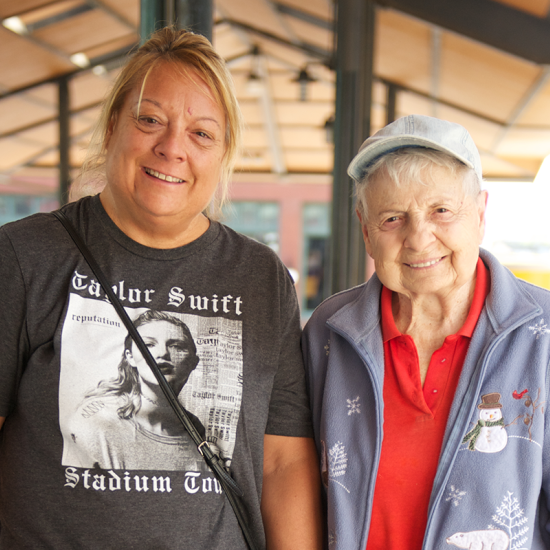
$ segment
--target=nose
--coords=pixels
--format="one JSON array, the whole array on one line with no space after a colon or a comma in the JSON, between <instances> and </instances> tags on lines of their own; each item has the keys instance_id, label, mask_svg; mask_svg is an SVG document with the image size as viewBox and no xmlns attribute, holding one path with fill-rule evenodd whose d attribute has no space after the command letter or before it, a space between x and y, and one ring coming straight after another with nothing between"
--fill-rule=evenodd
<instances>
[{"instance_id":1,"label":"nose","mask_svg":"<svg viewBox=\"0 0 550 550\"><path fill-rule=\"evenodd\" d=\"M425 250L434 242L436 238L433 231L433 226L427 221L423 219L414 217L409 220L404 231L406 232L404 242L405 247L416 252L421 252Z\"/></svg>"},{"instance_id":2,"label":"nose","mask_svg":"<svg viewBox=\"0 0 550 550\"><path fill-rule=\"evenodd\" d=\"M171 359L169 349L165 344L159 343L156 347L155 352L156 350L156 357L159 359L169 360Z\"/></svg>"},{"instance_id":3,"label":"nose","mask_svg":"<svg viewBox=\"0 0 550 550\"><path fill-rule=\"evenodd\" d=\"M187 158L186 146L185 139L185 133L176 127L172 126L171 128L169 125L159 137L158 141L154 148L155 154L159 157L169 161L184 162Z\"/></svg>"}]
</instances>

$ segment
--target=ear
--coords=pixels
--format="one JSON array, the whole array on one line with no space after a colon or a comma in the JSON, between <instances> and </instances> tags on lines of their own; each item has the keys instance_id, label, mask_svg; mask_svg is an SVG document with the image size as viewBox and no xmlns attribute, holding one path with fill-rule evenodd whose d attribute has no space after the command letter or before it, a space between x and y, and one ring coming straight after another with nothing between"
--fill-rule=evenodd
<instances>
[{"instance_id":1,"label":"ear","mask_svg":"<svg viewBox=\"0 0 550 550\"><path fill-rule=\"evenodd\" d=\"M480 245L484 237L485 231L486 216L486 212L488 197L488 193L485 189L478 194L476 200L477 210L479 222L479 243Z\"/></svg>"},{"instance_id":2,"label":"ear","mask_svg":"<svg viewBox=\"0 0 550 550\"><path fill-rule=\"evenodd\" d=\"M126 349L128 350L125 350L125 357L127 361L131 367L137 368L137 366L134 359L132 354L130 350Z\"/></svg>"},{"instance_id":3,"label":"ear","mask_svg":"<svg viewBox=\"0 0 550 550\"><path fill-rule=\"evenodd\" d=\"M363 219L363 217L359 209L356 209L356 215L357 215L360 222L365 246L367 252L371 257L371 245L367 226L366 219Z\"/></svg>"},{"instance_id":4,"label":"ear","mask_svg":"<svg viewBox=\"0 0 550 550\"><path fill-rule=\"evenodd\" d=\"M108 149L109 143L115 128L117 116L114 113L108 125L107 130L105 135L104 144L105 149Z\"/></svg>"}]
</instances>

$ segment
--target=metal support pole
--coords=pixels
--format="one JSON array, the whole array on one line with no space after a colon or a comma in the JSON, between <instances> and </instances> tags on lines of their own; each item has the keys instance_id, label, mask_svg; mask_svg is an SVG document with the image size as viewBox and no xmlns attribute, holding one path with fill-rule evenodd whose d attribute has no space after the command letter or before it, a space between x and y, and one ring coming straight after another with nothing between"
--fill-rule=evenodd
<instances>
[{"instance_id":1,"label":"metal support pole","mask_svg":"<svg viewBox=\"0 0 550 550\"><path fill-rule=\"evenodd\" d=\"M69 79L63 76L58 83L58 112L59 134L59 185L58 196L60 205L66 204L68 200L68 193L70 182L70 113L69 90Z\"/></svg>"},{"instance_id":2,"label":"metal support pole","mask_svg":"<svg viewBox=\"0 0 550 550\"><path fill-rule=\"evenodd\" d=\"M366 253L363 242L361 228L354 211L353 188L352 180L347 176L347 166L358 150L361 144L370 134L370 126L372 93L375 11L374 2L370 0L339 0L337 11L337 44L336 67L337 80L335 130L335 146L331 251L331 293L337 292L365 281Z\"/></svg>"},{"instance_id":3,"label":"metal support pole","mask_svg":"<svg viewBox=\"0 0 550 550\"><path fill-rule=\"evenodd\" d=\"M213 0L175 0L176 4L176 23L179 28L184 28L205 36L211 43L213 36Z\"/></svg>"},{"instance_id":4,"label":"metal support pole","mask_svg":"<svg viewBox=\"0 0 550 550\"><path fill-rule=\"evenodd\" d=\"M141 15L140 24L140 39L141 43L145 42L153 32L165 26L170 23L166 19L166 8L164 0L140 0L140 11Z\"/></svg>"},{"instance_id":5,"label":"metal support pole","mask_svg":"<svg viewBox=\"0 0 550 550\"><path fill-rule=\"evenodd\" d=\"M390 83L387 84L386 105L386 125L391 123L396 120L396 114L397 92L397 85Z\"/></svg>"},{"instance_id":6,"label":"metal support pole","mask_svg":"<svg viewBox=\"0 0 550 550\"><path fill-rule=\"evenodd\" d=\"M178 28L182 29L184 28L203 35L212 42L213 16L213 0L140 0L141 11L140 34L142 44L155 31L167 25L174 25Z\"/></svg>"}]
</instances>

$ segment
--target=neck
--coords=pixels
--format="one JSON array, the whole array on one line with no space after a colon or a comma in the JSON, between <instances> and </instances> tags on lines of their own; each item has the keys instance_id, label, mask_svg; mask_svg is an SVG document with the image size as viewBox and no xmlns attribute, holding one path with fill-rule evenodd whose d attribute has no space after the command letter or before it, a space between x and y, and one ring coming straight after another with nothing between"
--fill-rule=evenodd
<instances>
[{"instance_id":1,"label":"neck","mask_svg":"<svg viewBox=\"0 0 550 550\"><path fill-rule=\"evenodd\" d=\"M392 299L392 309L396 325L400 333L410 335L415 343L418 355L420 379L423 386L429 367L432 354L443 345L446 337L457 333L465 323L472 303L475 286L475 277L470 284L465 285L451 296L428 295L424 296L410 296L394 293Z\"/></svg>"},{"instance_id":2,"label":"neck","mask_svg":"<svg viewBox=\"0 0 550 550\"><path fill-rule=\"evenodd\" d=\"M397 328L402 334L410 334L429 327L438 332L443 332L447 335L455 334L463 325L468 315L475 290L476 276L458 289L449 294L406 295L394 292L392 299L392 310Z\"/></svg>"},{"instance_id":3,"label":"neck","mask_svg":"<svg viewBox=\"0 0 550 550\"><path fill-rule=\"evenodd\" d=\"M181 426L168 401L158 386L154 389L143 382L141 384L141 406L134 419L144 428L148 431L162 435L179 435L181 432Z\"/></svg>"},{"instance_id":4,"label":"neck","mask_svg":"<svg viewBox=\"0 0 550 550\"><path fill-rule=\"evenodd\" d=\"M122 208L117 207L116 202L111 199L106 188L100 195L101 203L107 214L119 229L135 242L151 248L164 249L178 248L194 241L207 231L210 225L210 220L202 213L190 220L184 219L177 216L157 216L144 214L142 218L137 219Z\"/></svg>"}]
</instances>

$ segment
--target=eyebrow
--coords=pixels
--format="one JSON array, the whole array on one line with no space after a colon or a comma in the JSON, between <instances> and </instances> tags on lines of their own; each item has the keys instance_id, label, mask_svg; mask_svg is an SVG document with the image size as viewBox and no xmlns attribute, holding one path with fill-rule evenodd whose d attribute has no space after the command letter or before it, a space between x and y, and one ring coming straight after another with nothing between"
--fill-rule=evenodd
<instances>
[{"instance_id":1,"label":"eyebrow","mask_svg":"<svg viewBox=\"0 0 550 550\"><path fill-rule=\"evenodd\" d=\"M381 211L374 214L375 215L383 217L390 215L402 213L406 213L406 211L404 210L400 210L396 208L397 209L393 209Z\"/></svg>"}]
</instances>

